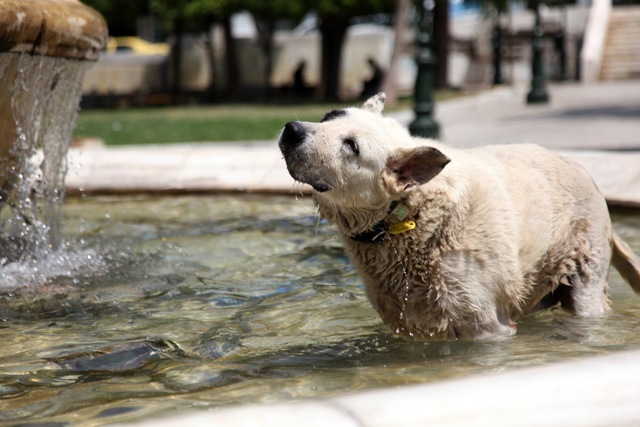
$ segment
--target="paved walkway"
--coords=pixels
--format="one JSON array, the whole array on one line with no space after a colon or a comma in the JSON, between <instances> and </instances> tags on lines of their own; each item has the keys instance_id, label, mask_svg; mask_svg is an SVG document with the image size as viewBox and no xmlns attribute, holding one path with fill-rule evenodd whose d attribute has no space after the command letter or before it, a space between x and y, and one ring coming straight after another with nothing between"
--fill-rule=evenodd
<instances>
[{"instance_id":1,"label":"paved walkway","mask_svg":"<svg viewBox=\"0 0 640 427\"><path fill-rule=\"evenodd\" d=\"M586 86L577 84L556 85L549 88L551 102L546 105L527 106L524 102L527 88L500 88L474 96L443 102L437 106L436 117L443 129L442 140L455 146L466 147L489 144L532 142L549 147L582 163L590 172L611 204L640 207L640 80ZM74 149L70 150L67 186L71 192L81 189L88 192L170 191L227 191L295 193L309 191L307 186L296 185L289 176L275 141L236 143L214 143ZM413 111L393 114L400 122L409 123L413 118Z\"/></svg>"}]
</instances>

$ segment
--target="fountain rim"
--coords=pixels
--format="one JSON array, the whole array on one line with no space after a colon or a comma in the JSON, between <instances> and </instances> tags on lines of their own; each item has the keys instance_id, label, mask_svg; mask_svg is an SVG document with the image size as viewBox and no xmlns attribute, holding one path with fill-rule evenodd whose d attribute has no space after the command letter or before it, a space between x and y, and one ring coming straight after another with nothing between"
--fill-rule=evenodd
<instances>
[{"instance_id":1,"label":"fountain rim","mask_svg":"<svg viewBox=\"0 0 640 427\"><path fill-rule=\"evenodd\" d=\"M105 20L98 12L76 0L3 0L0 4L0 53L23 53L81 60L97 61L101 51L106 44L108 36L108 28Z\"/></svg>"}]
</instances>

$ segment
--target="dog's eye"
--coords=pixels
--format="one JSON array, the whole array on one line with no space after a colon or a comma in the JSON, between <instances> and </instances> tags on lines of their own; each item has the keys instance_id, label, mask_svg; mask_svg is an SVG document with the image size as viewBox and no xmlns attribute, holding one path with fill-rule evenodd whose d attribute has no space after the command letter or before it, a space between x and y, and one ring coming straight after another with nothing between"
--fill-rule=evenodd
<instances>
[{"instance_id":1,"label":"dog's eye","mask_svg":"<svg viewBox=\"0 0 640 427\"><path fill-rule=\"evenodd\" d=\"M355 138L349 137L347 137L343 139L343 144L344 144L349 147L349 148L355 155L359 155L359 148Z\"/></svg>"}]
</instances>

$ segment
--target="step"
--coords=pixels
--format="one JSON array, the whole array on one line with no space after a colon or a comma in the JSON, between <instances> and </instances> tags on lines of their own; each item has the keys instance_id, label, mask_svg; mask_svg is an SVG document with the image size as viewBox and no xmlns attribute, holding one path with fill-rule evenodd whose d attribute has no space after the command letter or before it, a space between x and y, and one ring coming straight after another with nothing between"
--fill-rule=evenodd
<instances>
[{"instance_id":1,"label":"step","mask_svg":"<svg viewBox=\"0 0 640 427\"><path fill-rule=\"evenodd\" d=\"M624 48L618 46L618 47L607 49L604 56L605 59L624 59L630 57L636 57L640 55L640 50L638 47L630 48Z\"/></svg>"},{"instance_id":2,"label":"step","mask_svg":"<svg viewBox=\"0 0 640 427\"><path fill-rule=\"evenodd\" d=\"M609 38L613 37L618 38L631 38L640 34L640 27L610 27L608 31L607 37Z\"/></svg>"},{"instance_id":3,"label":"step","mask_svg":"<svg viewBox=\"0 0 640 427\"><path fill-rule=\"evenodd\" d=\"M640 60L637 59L633 61L617 62L605 65L600 69L604 72L607 71L631 71L640 70Z\"/></svg>"},{"instance_id":4,"label":"step","mask_svg":"<svg viewBox=\"0 0 640 427\"><path fill-rule=\"evenodd\" d=\"M629 54L633 55L635 51L635 53L640 52L640 44L634 45L623 44L611 45L608 44L604 53L607 54L611 53L615 54L618 53L625 54Z\"/></svg>"},{"instance_id":5,"label":"step","mask_svg":"<svg viewBox=\"0 0 640 427\"><path fill-rule=\"evenodd\" d=\"M610 29L608 35L609 39L610 38L631 39L640 35L640 28L636 27L628 28L622 28Z\"/></svg>"},{"instance_id":6,"label":"step","mask_svg":"<svg viewBox=\"0 0 640 427\"><path fill-rule=\"evenodd\" d=\"M603 65L603 69L607 69L611 68L622 67L622 66L627 67L631 66L640 67L640 57L628 57L624 58L620 58L614 61L605 62Z\"/></svg>"},{"instance_id":7,"label":"step","mask_svg":"<svg viewBox=\"0 0 640 427\"><path fill-rule=\"evenodd\" d=\"M607 46L607 51L612 52L619 52L617 51L626 52L640 52L640 42L639 42L635 44L628 44L616 43L618 44L609 43Z\"/></svg>"},{"instance_id":8,"label":"step","mask_svg":"<svg viewBox=\"0 0 640 427\"><path fill-rule=\"evenodd\" d=\"M635 72L619 73L602 73L600 79L601 81L605 81L628 80L635 80L640 78L640 70Z\"/></svg>"}]
</instances>

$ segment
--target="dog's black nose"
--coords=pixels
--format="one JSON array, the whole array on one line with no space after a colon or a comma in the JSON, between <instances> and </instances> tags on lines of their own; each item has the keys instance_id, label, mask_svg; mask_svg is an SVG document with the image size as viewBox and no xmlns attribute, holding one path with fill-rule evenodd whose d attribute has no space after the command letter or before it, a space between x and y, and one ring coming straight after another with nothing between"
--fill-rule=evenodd
<instances>
[{"instance_id":1,"label":"dog's black nose","mask_svg":"<svg viewBox=\"0 0 640 427\"><path fill-rule=\"evenodd\" d=\"M283 148L293 148L297 146L302 143L304 139L306 134L306 130L304 125L300 122L289 122L285 124L280 140L280 146Z\"/></svg>"}]
</instances>

